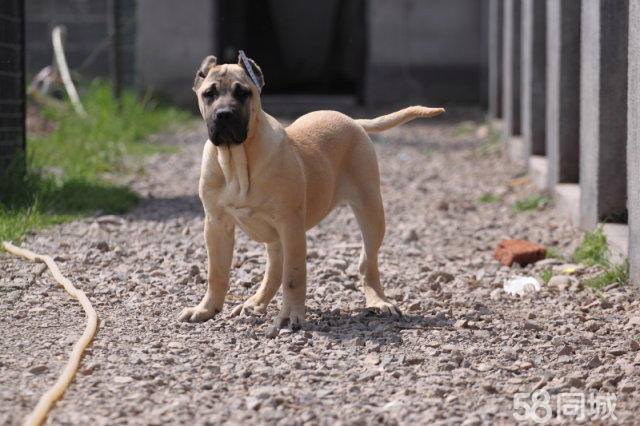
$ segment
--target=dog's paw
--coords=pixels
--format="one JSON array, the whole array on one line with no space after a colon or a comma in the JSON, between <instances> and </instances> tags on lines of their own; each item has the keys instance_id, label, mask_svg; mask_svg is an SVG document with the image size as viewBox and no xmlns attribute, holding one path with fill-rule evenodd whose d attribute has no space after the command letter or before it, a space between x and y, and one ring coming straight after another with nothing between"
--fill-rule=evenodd
<instances>
[{"instance_id":1,"label":"dog's paw","mask_svg":"<svg viewBox=\"0 0 640 426\"><path fill-rule=\"evenodd\" d=\"M367 309L374 310L379 312L385 315L398 316L402 316L402 312L400 310L396 305L391 303L387 301L380 300L375 302L369 303L367 305Z\"/></svg>"},{"instance_id":2,"label":"dog's paw","mask_svg":"<svg viewBox=\"0 0 640 426\"><path fill-rule=\"evenodd\" d=\"M305 316L304 307L301 309L294 309L286 310L283 308L274 321L274 323L267 329L266 336L270 338L273 338L278 335L280 329L288 322L290 327L294 332L300 329L304 320Z\"/></svg>"},{"instance_id":3,"label":"dog's paw","mask_svg":"<svg viewBox=\"0 0 640 426\"><path fill-rule=\"evenodd\" d=\"M232 311L231 316L238 316L242 314L249 315L256 314L261 315L265 313L267 309L267 303L261 303L254 301L251 298L243 303L236 306Z\"/></svg>"},{"instance_id":4,"label":"dog's paw","mask_svg":"<svg viewBox=\"0 0 640 426\"><path fill-rule=\"evenodd\" d=\"M220 312L220 309L214 309L216 308L209 309L202 307L198 305L198 306L183 309L178 317L179 321L186 322L203 322L213 318L216 314Z\"/></svg>"}]
</instances>

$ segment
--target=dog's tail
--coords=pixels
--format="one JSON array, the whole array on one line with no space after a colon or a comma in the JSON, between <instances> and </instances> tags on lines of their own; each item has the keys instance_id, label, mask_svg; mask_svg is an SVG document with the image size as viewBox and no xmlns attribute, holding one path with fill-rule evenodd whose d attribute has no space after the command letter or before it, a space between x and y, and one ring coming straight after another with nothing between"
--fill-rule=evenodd
<instances>
[{"instance_id":1,"label":"dog's tail","mask_svg":"<svg viewBox=\"0 0 640 426\"><path fill-rule=\"evenodd\" d=\"M424 118L437 116L445 111L443 108L431 108L420 106L412 106L398 111L372 119L360 119L354 120L368 133L384 131L409 121L415 118Z\"/></svg>"}]
</instances>

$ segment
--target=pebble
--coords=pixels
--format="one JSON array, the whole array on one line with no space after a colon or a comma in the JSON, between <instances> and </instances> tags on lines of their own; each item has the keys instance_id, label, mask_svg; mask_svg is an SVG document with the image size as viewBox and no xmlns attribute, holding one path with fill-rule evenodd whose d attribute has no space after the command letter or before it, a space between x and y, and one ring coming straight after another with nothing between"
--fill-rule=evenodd
<instances>
[{"instance_id":1,"label":"pebble","mask_svg":"<svg viewBox=\"0 0 640 426\"><path fill-rule=\"evenodd\" d=\"M587 385L619 395L615 413L620 424L634 424L640 407L640 349L634 344L640 322L640 305L633 302L626 285L601 292L611 307L590 288L578 286L598 271L588 267L568 276L560 272L541 291L522 299L501 295L502 283L516 275L539 276L539 272L563 265L547 259L525 268L502 268L491 255L496 241L509 238L528 240L570 255L583 236L550 208L521 214L514 213L514 202L538 192L530 182L511 187L506 184L519 177L519 170L499 153L480 154L484 141L450 135L455 125L446 120L419 120L375 136L385 206L386 234L379 255L381 281L389 298L405 312L402 319L366 312L358 266L361 237L351 210L341 206L307 234L307 322L296 333L286 327L272 340L264 336L283 302L281 289L263 315L231 317L231 309L255 293L266 266L263 244L252 242L237 228L228 299L223 311L203 324L178 323L176 317L184 307L198 304L206 289L207 255L202 236L203 210L196 191L205 133L199 130L161 139L180 147L180 152L149 157L145 171L130 183L144 198L137 210L110 218L101 216L53 227L24 237L23 246L67 259L60 267L73 283L84 290L101 318L98 333L82 360L80 373L53 412L55 424L194 424L206 422L213 424L491 424L508 423L513 410L513 394L543 387L558 392L587 392ZM0 253L0 312L7 312L8 321L0 321L3 351L0 361L0 407L0 424L18 424L36 400L60 371L84 323L82 309L45 274L38 278L36 265ZM491 203L477 201L484 193L499 194L503 200ZM37 366L48 366L38 379L29 371ZM552 285L557 276L569 292ZM436 150L428 157L422 152L426 147Z\"/></svg>"}]
</instances>

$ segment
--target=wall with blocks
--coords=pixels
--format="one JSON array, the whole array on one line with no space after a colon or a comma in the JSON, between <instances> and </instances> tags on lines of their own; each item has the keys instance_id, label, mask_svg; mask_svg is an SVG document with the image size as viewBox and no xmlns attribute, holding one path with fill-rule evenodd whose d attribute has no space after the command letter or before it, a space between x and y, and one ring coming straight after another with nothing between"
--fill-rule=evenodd
<instances>
[{"instance_id":1,"label":"wall with blocks","mask_svg":"<svg viewBox=\"0 0 640 426\"><path fill-rule=\"evenodd\" d=\"M585 231L591 231L601 224L615 253L629 258L632 284L640 286L640 2L633 0L489 0L489 118L500 127L511 159L527 168L537 185L551 193L558 209Z\"/></svg>"}]
</instances>

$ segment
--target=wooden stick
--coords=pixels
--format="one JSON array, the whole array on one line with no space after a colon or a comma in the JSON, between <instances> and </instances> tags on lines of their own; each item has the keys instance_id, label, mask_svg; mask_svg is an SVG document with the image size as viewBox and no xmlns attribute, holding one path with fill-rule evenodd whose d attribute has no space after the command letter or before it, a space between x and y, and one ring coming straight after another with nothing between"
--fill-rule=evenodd
<instances>
[{"instance_id":1,"label":"wooden stick","mask_svg":"<svg viewBox=\"0 0 640 426\"><path fill-rule=\"evenodd\" d=\"M42 262L46 264L55 280L62 285L69 295L77 299L82 306L87 317L87 321L84 332L74 346L69 356L69 360L54 385L41 396L36 406L24 421L24 426L40 425L46 418L54 402L58 400L64 393L78 370L83 352L90 343L95 335L97 328L97 314L83 291L75 288L71 282L62 275L56 263L50 256L37 254L25 249L17 247L8 242L2 242L3 248L8 252L25 258L33 262Z\"/></svg>"}]
</instances>

